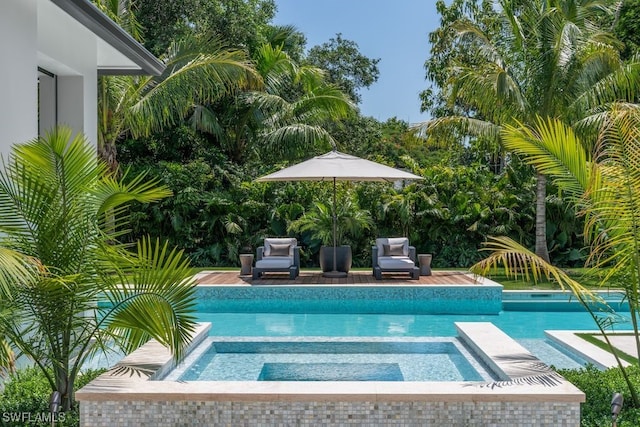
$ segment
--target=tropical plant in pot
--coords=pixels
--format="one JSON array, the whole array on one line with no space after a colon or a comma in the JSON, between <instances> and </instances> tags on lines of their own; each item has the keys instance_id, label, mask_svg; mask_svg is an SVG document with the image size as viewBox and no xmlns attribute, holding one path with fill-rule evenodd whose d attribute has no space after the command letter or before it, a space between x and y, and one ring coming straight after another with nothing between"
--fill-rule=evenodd
<instances>
[{"instance_id":1,"label":"tropical plant in pot","mask_svg":"<svg viewBox=\"0 0 640 427\"><path fill-rule=\"evenodd\" d=\"M308 233L312 241L308 247L314 252L319 245L319 258L320 266L323 272L331 271L334 267L333 258L334 249L333 245L334 237L332 208L323 202L316 202L311 209L289 224L288 231L302 233ZM348 198L336 207L336 271L348 272L352 263L352 253L351 248L348 244L340 245L341 242L348 242L350 238L357 238L362 232L371 228L373 222L369 211L360 208L352 198Z\"/></svg>"}]
</instances>

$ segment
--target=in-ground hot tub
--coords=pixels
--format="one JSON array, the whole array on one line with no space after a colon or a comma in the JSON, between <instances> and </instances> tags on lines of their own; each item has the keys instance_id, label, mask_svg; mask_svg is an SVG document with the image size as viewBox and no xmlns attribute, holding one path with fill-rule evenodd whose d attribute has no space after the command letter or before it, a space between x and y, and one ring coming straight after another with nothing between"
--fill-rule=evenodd
<instances>
[{"instance_id":1,"label":"in-ground hot tub","mask_svg":"<svg viewBox=\"0 0 640 427\"><path fill-rule=\"evenodd\" d=\"M488 381L495 379L458 339L453 337L433 338L392 338L370 337L347 338L317 337L209 337L177 367L162 379L181 381L410 381Z\"/></svg>"},{"instance_id":2,"label":"in-ground hot tub","mask_svg":"<svg viewBox=\"0 0 640 427\"><path fill-rule=\"evenodd\" d=\"M540 425L573 426L580 424L580 404L585 398L584 394L533 356L491 323L456 323L460 339L496 375L497 381L204 381L153 380L163 377L174 368L170 353L156 342L150 342L124 359L115 367L76 393L76 397L80 402L81 426L162 426L187 425L191 426L234 425L262 426L277 425L474 425L535 426ZM195 346L207 337L209 325L200 325L194 337Z\"/></svg>"}]
</instances>

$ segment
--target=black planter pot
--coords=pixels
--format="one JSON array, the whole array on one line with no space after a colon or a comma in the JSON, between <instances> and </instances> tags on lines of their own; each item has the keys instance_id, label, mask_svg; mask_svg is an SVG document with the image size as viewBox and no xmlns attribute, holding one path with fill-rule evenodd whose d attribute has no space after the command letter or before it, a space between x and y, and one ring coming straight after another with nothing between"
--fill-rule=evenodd
<instances>
[{"instance_id":1,"label":"black planter pot","mask_svg":"<svg viewBox=\"0 0 640 427\"><path fill-rule=\"evenodd\" d=\"M346 245L336 247L336 271L345 272L349 272L352 265L352 255L351 246ZM319 261L322 272L326 272L333 271L333 246L323 246L320 248Z\"/></svg>"}]
</instances>

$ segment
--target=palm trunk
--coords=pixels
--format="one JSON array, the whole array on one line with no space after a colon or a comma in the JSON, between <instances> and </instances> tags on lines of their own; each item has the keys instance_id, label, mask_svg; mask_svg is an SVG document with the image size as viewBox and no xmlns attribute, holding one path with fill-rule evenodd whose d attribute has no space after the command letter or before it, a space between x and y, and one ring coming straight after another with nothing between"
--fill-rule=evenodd
<instances>
[{"instance_id":1,"label":"palm trunk","mask_svg":"<svg viewBox=\"0 0 640 427\"><path fill-rule=\"evenodd\" d=\"M56 376L56 385L57 391L59 391L61 395L61 402L60 411L65 412L69 411L72 407L74 400L74 391L73 389L74 379L69 376L66 370L62 369L57 369L53 368Z\"/></svg>"},{"instance_id":2,"label":"palm trunk","mask_svg":"<svg viewBox=\"0 0 640 427\"><path fill-rule=\"evenodd\" d=\"M117 159L117 149L115 144L104 142L98 149L98 157L107 163L111 172L115 173L118 171L119 165Z\"/></svg>"},{"instance_id":3,"label":"palm trunk","mask_svg":"<svg viewBox=\"0 0 640 427\"><path fill-rule=\"evenodd\" d=\"M535 243L535 254L548 262L550 261L547 245L546 234L546 177L538 172L537 176L536 199L536 225L535 234L536 238Z\"/></svg>"}]
</instances>

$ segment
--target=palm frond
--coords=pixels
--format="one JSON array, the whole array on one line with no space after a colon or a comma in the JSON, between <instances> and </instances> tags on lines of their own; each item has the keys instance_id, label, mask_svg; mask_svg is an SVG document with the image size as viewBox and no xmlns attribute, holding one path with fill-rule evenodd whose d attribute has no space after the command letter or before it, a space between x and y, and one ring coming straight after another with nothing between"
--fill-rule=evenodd
<instances>
[{"instance_id":1,"label":"palm frond","mask_svg":"<svg viewBox=\"0 0 640 427\"><path fill-rule=\"evenodd\" d=\"M134 350L151 338L168 347L177 359L181 358L195 328L195 299L193 294L195 285L188 260L184 256L182 251L170 250L167 243L163 245L145 237L137 246L137 252L134 264L122 271L128 271L129 280L127 284L109 292L110 301L113 306L106 315L105 324L112 334L119 337L124 348L128 352Z\"/></svg>"},{"instance_id":2,"label":"palm frond","mask_svg":"<svg viewBox=\"0 0 640 427\"><path fill-rule=\"evenodd\" d=\"M563 289L570 289L576 297L586 304L591 306L595 303L606 305L604 300L569 276L561 269L547 262L520 244L507 237L490 237L484 246L483 250L492 252L488 257L471 267L471 271L480 275L486 275L493 270L501 268L506 276L516 278L523 277L528 281L532 279L536 283L543 277L551 279Z\"/></svg>"},{"instance_id":3,"label":"palm frond","mask_svg":"<svg viewBox=\"0 0 640 427\"><path fill-rule=\"evenodd\" d=\"M578 202L589 185L590 177L590 156L570 127L555 119L546 119L538 118L534 128L521 125L517 127L506 124L502 133L503 146L507 149L524 156L524 161L535 167L539 173L550 176L560 188L574 198L574 202Z\"/></svg>"},{"instance_id":4,"label":"palm frond","mask_svg":"<svg viewBox=\"0 0 640 427\"><path fill-rule=\"evenodd\" d=\"M494 140L498 140L500 136L501 127L491 122L462 116L450 116L434 119L413 125L411 130L415 131L417 136L426 137L433 133L436 133L444 129L460 129L460 133L488 138Z\"/></svg>"}]
</instances>

